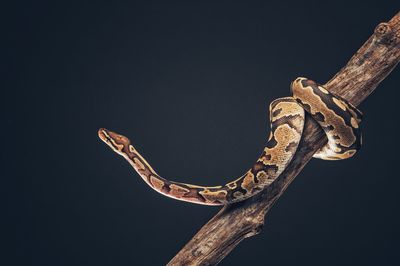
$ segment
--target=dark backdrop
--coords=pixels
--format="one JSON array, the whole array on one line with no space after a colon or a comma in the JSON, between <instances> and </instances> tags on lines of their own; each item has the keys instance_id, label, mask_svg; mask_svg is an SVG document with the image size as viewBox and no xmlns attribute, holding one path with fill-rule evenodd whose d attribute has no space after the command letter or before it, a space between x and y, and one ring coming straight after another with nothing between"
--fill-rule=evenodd
<instances>
[{"instance_id":1,"label":"dark backdrop","mask_svg":"<svg viewBox=\"0 0 400 266\"><path fill-rule=\"evenodd\" d=\"M161 265L167 262L219 208L195 205L172 200L153 192L125 162L98 139L97 128L106 127L131 137L133 143L162 175L174 180L209 185L226 182L247 170L260 153L269 131L267 106L275 98L289 95L289 83L299 75L324 83L338 71L371 34L378 23L389 20L400 8L395 1L331 1L275 1L207 4L203 3L118 3L96 1L91 3L22 2L2 8L6 15L2 19L4 52L1 69L5 84L1 89L2 179L6 205L2 216L9 239L6 259L14 258L4 265ZM364 112L364 147L355 158L342 162L311 161L270 212L263 233L242 242L220 265L398 265L400 181L397 169L399 144L398 133L400 69L398 67L360 107Z\"/></svg>"}]
</instances>

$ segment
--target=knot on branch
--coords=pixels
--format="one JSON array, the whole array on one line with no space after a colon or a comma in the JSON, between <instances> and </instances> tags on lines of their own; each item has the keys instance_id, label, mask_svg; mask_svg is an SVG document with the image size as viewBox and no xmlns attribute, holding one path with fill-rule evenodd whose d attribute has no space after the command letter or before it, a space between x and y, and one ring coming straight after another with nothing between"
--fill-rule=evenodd
<instances>
[{"instance_id":1,"label":"knot on branch","mask_svg":"<svg viewBox=\"0 0 400 266\"><path fill-rule=\"evenodd\" d=\"M386 45L395 45L399 44L400 36L400 31L397 31L393 30L389 23L385 22L381 23L376 27L374 31L375 39L377 42Z\"/></svg>"},{"instance_id":2,"label":"knot on branch","mask_svg":"<svg viewBox=\"0 0 400 266\"><path fill-rule=\"evenodd\" d=\"M391 31L391 29L388 23L384 22L382 23L380 23L375 29L375 34L378 36L382 36L386 34Z\"/></svg>"}]
</instances>

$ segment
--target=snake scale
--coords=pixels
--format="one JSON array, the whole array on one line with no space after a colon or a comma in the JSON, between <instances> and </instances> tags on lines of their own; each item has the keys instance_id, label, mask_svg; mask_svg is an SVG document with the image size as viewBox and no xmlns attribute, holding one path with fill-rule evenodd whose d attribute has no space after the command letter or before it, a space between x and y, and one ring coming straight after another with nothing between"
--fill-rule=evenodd
<instances>
[{"instance_id":1,"label":"snake scale","mask_svg":"<svg viewBox=\"0 0 400 266\"><path fill-rule=\"evenodd\" d=\"M315 153L313 157L328 160L339 160L352 157L361 146L361 131L359 126L361 122L362 114L356 107L343 99L331 93L327 89L311 80L304 78L298 78L291 83L292 97L286 97L277 99L272 102L269 109L270 115L271 131L265 148L255 164L244 174L235 180L221 186L201 186L176 182L165 179L158 175L150 165L130 143L130 140L126 137L103 128L99 129L98 134L100 138L117 153L123 156L150 187L164 195L179 200L206 205L223 205L241 201L253 196L274 182L288 165L296 152L302 137L306 111L317 122L324 131L328 140L325 146Z\"/></svg>"}]
</instances>

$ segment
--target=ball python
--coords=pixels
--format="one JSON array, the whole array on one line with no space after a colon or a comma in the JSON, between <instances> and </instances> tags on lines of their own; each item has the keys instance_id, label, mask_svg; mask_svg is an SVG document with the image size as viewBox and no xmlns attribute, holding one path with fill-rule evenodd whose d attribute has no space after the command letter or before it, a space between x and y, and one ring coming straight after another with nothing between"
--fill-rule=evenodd
<instances>
[{"instance_id":1,"label":"ball python","mask_svg":"<svg viewBox=\"0 0 400 266\"><path fill-rule=\"evenodd\" d=\"M361 133L360 126L362 114L354 105L331 93L327 89L311 80L304 78L298 78L291 83L292 97L285 97L274 100L269 107L271 131L265 147L261 155L250 169L237 179L221 186L202 186L171 181L161 177L131 144L130 140L124 136L103 128L99 129L98 134L101 140L105 142L112 150L126 159L146 183L154 190L164 195L178 200L205 205L223 205L245 200L253 196L274 182L288 165L296 152L303 134L306 112L318 123L325 133L328 140L325 146L315 153L313 157L328 160L339 160L352 157L361 146Z\"/></svg>"}]
</instances>

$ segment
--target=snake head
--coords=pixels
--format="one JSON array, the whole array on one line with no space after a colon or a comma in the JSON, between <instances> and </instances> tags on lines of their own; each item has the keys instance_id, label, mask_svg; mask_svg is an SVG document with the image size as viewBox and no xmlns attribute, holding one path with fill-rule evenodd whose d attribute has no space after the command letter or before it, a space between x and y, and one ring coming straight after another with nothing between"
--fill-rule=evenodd
<instances>
[{"instance_id":1,"label":"snake head","mask_svg":"<svg viewBox=\"0 0 400 266\"><path fill-rule=\"evenodd\" d=\"M119 154L122 155L129 153L130 140L126 137L124 136L111 131L104 128L100 128L98 131L98 135L100 139L104 142L112 149Z\"/></svg>"}]
</instances>

